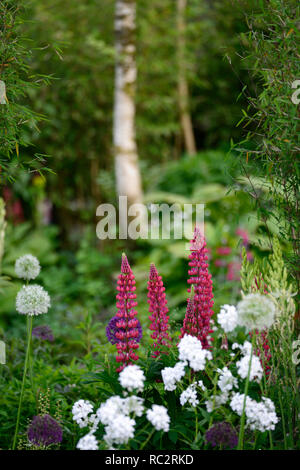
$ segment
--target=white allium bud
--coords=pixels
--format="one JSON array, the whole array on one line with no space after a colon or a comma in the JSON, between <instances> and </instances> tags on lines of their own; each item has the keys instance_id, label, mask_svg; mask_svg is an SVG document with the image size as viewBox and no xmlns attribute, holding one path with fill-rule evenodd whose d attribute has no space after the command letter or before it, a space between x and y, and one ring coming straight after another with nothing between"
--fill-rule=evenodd
<instances>
[{"instance_id":1,"label":"white allium bud","mask_svg":"<svg viewBox=\"0 0 300 470\"><path fill-rule=\"evenodd\" d=\"M37 315L42 314L47 312L50 306L50 297L43 287L39 285L28 285L30 286L25 286L18 292L16 300L16 309L20 314L31 315Z\"/></svg>"},{"instance_id":2,"label":"white allium bud","mask_svg":"<svg viewBox=\"0 0 300 470\"><path fill-rule=\"evenodd\" d=\"M30 254L27 254L17 259L15 265L15 271L17 276L25 280L29 280L34 279L39 275L40 271L40 267L39 260L35 257Z\"/></svg>"}]
</instances>

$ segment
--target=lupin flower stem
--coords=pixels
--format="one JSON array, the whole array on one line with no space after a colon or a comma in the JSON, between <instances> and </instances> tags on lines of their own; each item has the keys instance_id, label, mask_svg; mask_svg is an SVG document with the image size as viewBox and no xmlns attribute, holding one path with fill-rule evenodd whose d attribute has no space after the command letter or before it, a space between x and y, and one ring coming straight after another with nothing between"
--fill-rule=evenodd
<instances>
[{"instance_id":1,"label":"lupin flower stem","mask_svg":"<svg viewBox=\"0 0 300 470\"><path fill-rule=\"evenodd\" d=\"M137 312L134 308L137 306L135 290L135 278L130 267L129 263L125 254L123 253L122 258L121 273L118 277L118 283L117 288L118 292L116 297L117 301L116 305L118 310L116 316L111 319L106 330L107 337L111 343L116 345L118 353L115 360L122 365L116 369L120 373L125 367L138 359L138 355L134 352L139 348L139 342L142 336L141 326L139 320L136 318Z\"/></svg>"},{"instance_id":2,"label":"lupin flower stem","mask_svg":"<svg viewBox=\"0 0 300 470\"><path fill-rule=\"evenodd\" d=\"M185 334L189 334L197 337L201 342L203 348L208 349L210 345L209 336L211 332L211 318L213 314L212 308L213 304L212 281L211 276L208 272L207 251L205 239L200 230L196 225L194 233L194 237L191 243L189 259L189 266L190 266L188 282L190 286L187 292L192 292L192 287L194 287L194 293L188 304L186 320L181 331L181 338ZM185 328L188 324L188 329Z\"/></svg>"},{"instance_id":3,"label":"lupin flower stem","mask_svg":"<svg viewBox=\"0 0 300 470\"><path fill-rule=\"evenodd\" d=\"M169 320L166 296L162 278L158 273L154 263L151 262L148 285L148 295L149 311L151 314L149 318L151 322L150 329L152 332L151 337L154 341L153 345L154 349L151 357L158 357L161 353L162 346L171 347L171 339L169 333Z\"/></svg>"},{"instance_id":4,"label":"lupin flower stem","mask_svg":"<svg viewBox=\"0 0 300 470\"><path fill-rule=\"evenodd\" d=\"M28 319L27 341L27 344L25 360L23 373L23 377L22 382L20 395L18 409L16 425L14 437L13 441L12 450L15 450L19 428L19 425L22 405L24 390L25 383L28 366L30 350L31 340L32 330L32 326L33 320L32 316L29 316Z\"/></svg>"}]
</instances>

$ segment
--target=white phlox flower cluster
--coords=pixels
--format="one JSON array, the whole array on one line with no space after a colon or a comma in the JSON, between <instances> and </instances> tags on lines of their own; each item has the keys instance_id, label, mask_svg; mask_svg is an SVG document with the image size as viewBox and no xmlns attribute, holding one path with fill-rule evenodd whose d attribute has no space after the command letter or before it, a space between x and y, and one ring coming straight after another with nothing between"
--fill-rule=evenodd
<instances>
[{"instance_id":1,"label":"white phlox flower cluster","mask_svg":"<svg viewBox=\"0 0 300 470\"><path fill-rule=\"evenodd\" d=\"M109 425L119 414L123 414L124 408L124 404L123 399L119 396L112 396L103 403L101 405L96 412L96 414L102 424L107 425Z\"/></svg>"},{"instance_id":2,"label":"white phlox flower cluster","mask_svg":"<svg viewBox=\"0 0 300 470\"><path fill-rule=\"evenodd\" d=\"M183 407L186 403L188 403L194 407L195 407L199 404L199 400L197 397L197 386L203 390L201 391L206 391L206 387L204 385L202 380L193 383L187 387L187 389L182 392L180 396L180 402Z\"/></svg>"},{"instance_id":3,"label":"white phlox flower cluster","mask_svg":"<svg viewBox=\"0 0 300 470\"><path fill-rule=\"evenodd\" d=\"M238 374L242 379L246 379L248 374L249 364L250 359L251 355L252 347L251 343L249 341L245 341L243 345L240 345L236 343L232 344L232 349L240 349L243 356L236 364ZM263 374L263 369L259 357L254 354L252 354L251 369L249 378L252 382L254 380L260 382L262 378Z\"/></svg>"},{"instance_id":4,"label":"white phlox flower cluster","mask_svg":"<svg viewBox=\"0 0 300 470\"><path fill-rule=\"evenodd\" d=\"M252 430L257 430L263 432L269 430L274 430L275 426L278 422L278 418L276 414L274 403L269 398L263 397L261 402L257 402L248 396L247 395L246 402L245 410L246 420L246 425ZM230 403L232 410L236 412L240 416L242 415L244 399L244 394L238 393L234 394Z\"/></svg>"},{"instance_id":5,"label":"white phlox flower cluster","mask_svg":"<svg viewBox=\"0 0 300 470\"><path fill-rule=\"evenodd\" d=\"M16 309L20 314L31 315L37 315L47 313L47 312L51 305L50 302L50 298L48 294L41 285L32 284L34 285L23 286L17 295L16 300Z\"/></svg>"},{"instance_id":6,"label":"white phlox flower cluster","mask_svg":"<svg viewBox=\"0 0 300 470\"><path fill-rule=\"evenodd\" d=\"M76 447L80 450L98 450L98 443L96 438L93 433L88 433L88 434L81 438L78 442Z\"/></svg>"},{"instance_id":7,"label":"white phlox flower cluster","mask_svg":"<svg viewBox=\"0 0 300 470\"><path fill-rule=\"evenodd\" d=\"M132 390L142 391L144 387L145 376L144 373L140 367L136 365L129 365L123 369L119 375L119 381L122 387L127 389L130 392L134 391Z\"/></svg>"},{"instance_id":8,"label":"white phlox flower cluster","mask_svg":"<svg viewBox=\"0 0 300 470\"><path fill-rule=\"evenodd\" d=\"M237 379L234 377L228 367L224 367L223 369L217 369L220 374L218 380L218 386L222 392L230 392L233 388L237 387L238 383Z\"/></svg>"},{"instance_id":9,"label":"white phlox flower cluster","mask_svg":"<svg viewBox=\"0 0 300 470\"><path fill-rule=\"evenodd\" d=\"M232 348L233 350L237 349L241 349L240 350L243 355L249 355L251 354L252 346L250 342L249 341L245 341L243 345L237 344L239 343L234 343L232 344Z\"/></svg>"},{"instance_id":10,"label":"white phlox flower cluster","mask_svg":"<svg viewBox=\"0 0 300 470\"><path fill-rule=\"evenodd\" d=\"M221 394L213 396L213 397L205 402L206 408L208 413L210 413L214 410L225 404L226 404L229 399L229 393L226 391L225 391L221 393Z\"/></svg>"},{"instance_id":11,"label":"white phlox flower cluster","mask_svg":"<svg viewBox=\"0 0 300 470\"><path fill-rule=\"evenodd\" d=\"M105 428L105 432L104 439L108 446L112 446L114 444L120 445L123 444L127 444L129 440L134 437L134 432L135 420L129 417L122 414L118 414Z\"/></svg>"},{"instance_id":12,"label":"white phlox flower cluster","mask_svg":"<svg viewBox=\"0 0 300 470\"><path fill-rule=\"evenodd\" d=\"M31 254L27 254L17 259L15 265L15 270L17 277L21 278L25 280L29 280L34 279L39 275L40 271L40 264L38 259L32 255Z\"/></svg>"},{"instance_id":13,"label":"white phlox flower cluster","mask_svg":"<svg viewBox=\"0 0 300 470\"><path fill-rule=\"evenodd\" d=\"M271 327L275 319L276 307L273 301L265 295L262 295L258 293L253 293L245 296L237 305L238 323L241 326L245 326L249 330L256 329L260 330Z\"/></svg>"},{"instance_id":14,"label":"white phlox flower cluster","mask_svg":"<svg viewBox=\"0 0 300 470\"><path fill-rule=\"evenodd\" d=\"M163 430L165 432L169 432L170 418L167 411L167 409L163 406L153 404L151 408L147 410L147 418L151 423L157 431Z\"/></svg>"},{"instance_id":15,"label":"white phlox flower cluster","mask_svg":"<svg viewBox=\"0 0 300 470\"><path fill-rule=\"evenodd\" d=\"M178 345L179 355L179 359L182 361L188 361L191 368L196 371L204 370L206 364L206 360L211 360L212 356L211 352L205 349L202 349L201 343L196 337L188 335L184 335L184 336L180 341Z\"/></svg>"},{"instance_id":16,"label":"white phlox flower cluster","mask_svg":"<svg viewBox=\"0 0 300 470\"><path fill-rule=\"evenodd\" d=\"M168 367L164 368L161 372L163 381L164 383L165 390L170 391L174 391L176 388L176 383L178 382L184 377L185 373L185 366L188 364L185 362L177 362L174 367Z\"/></svg>"},{"instance_id":17,"label":"white phlox flower cluster","mask_svg":"<svg viewBox=\"0 0 300 470\"><path fill-rule=\"evenodd\" d=\"M125 415L129 415L132 413L136 416L141 417L144 411L144 407L143 405L144 399L140 397L134 395L123 399L124 400L123 407L123 411Z\"/></svg>"},{"instance_id":18,"label":"white phlox flower cluster","mask_svg":"<svg viewBox=\"0 0 300 470\"><path fill-rule=\"evenodd\" d=\"M196 383L194 383L187 387L187 389L182 392L180 396L180 403L182 406L188 403L194 407L195 407L199 404L199 400L197 397Z\"/></svg>"},{"instance_id":19,"label":"white phlox flower cluster","mask_svg":"<svg viewBox=\"0 0 300 470\"><path fill-rule=\"evenodd\" d=\"M260 360L257 356L253 354L252 356L251 367L249 378L250 381L256 380L254 381L260 382L262 378L263 374L263 371ZM238 376L239 375L241 378L245 379L247 378L251 355L247 355L242 358L236 363Z\"/></svg>"},{"instance_id":20,"label":"white phlox flower cluster","mask_svg":"<svg viewBox=\"0 0 300 470\"><path fill-rule=\"evenodd\" d=\"M214 410L227 403L230 398L230 393L238 386L238 382L236 378L232 374L230 370L226 366L221 369L216 369L219 373L218 381L217 383L221 393L213 396L208 400L205 403L207 411L210 413Z\"/></svg>"},{"instance_id":21,"label":"white phlox flower cluster","mask_svg":"<svg viewBox=\"0 0 300 470\"><path fill-rule=\"evenodd\" d=\"M237 318L238 320L237 310L235 306L226 304L221 307L220 313L217 316L217 320L220 325L226 334L227 333L232 332L237 326Z\"/></svg>"},{"instance_id":22,"label":"white phlox flower cluster","mask_svg":"<svg viewBox=\"0 0 300 470\"><path fill-rule=\"evenodd\" d=\"M93 417L91 417L93 412L93 406L89 401L80 399L82 400L75 402L72 408L73 420L78 424L80 428L83 428L91 425L94 421Z\"/></svg>"},{"instance_id":23,"label":"white phlox flower cluster","mask_svg":"<svg viewBox=\"0 0 300 470\"><path fill-rule=\"evenodd\" d=\"M103 425L109 425L113 421L120 415L128 416L132 413L136 416L141 416L144 410L143 401L145 401L141 398L133 395L133 396L122 398L118 396L113 396L109 398L106 402L102 403L96 413L97 416Z\"/></svg>"}]
</instances>

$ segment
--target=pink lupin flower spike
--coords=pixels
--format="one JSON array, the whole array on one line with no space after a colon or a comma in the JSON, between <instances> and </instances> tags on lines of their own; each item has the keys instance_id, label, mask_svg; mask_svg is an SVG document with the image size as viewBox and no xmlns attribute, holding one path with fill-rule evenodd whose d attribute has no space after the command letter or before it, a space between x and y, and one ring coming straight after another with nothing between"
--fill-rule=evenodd
<instances>
[{"instance_id":1,"label":"pink lupin flower spike","mask_svg":"<svg viewBox=\"0 0 300 470\"><path fill-rule=\"evenodd\" d=\"M116 371L121 372L125 367L138 359L138 356L135 351L139 348L139 342L141 338L141 329L140 324L137 318L137 312L134 308L137 306L135 290L135 278L130 267L126 254L122 253L121 274L118 276L117 287L118 292L116 296L117 301L116 305L118 310L116 316L116 321L114 326L115 330L114 335L117 341L116 345L118 353L116 357L116 361L121 364Z\"/></svg>"},{"instance_id":2,"label":"pink lupin flower spike","mask_svg":"<svg viewBox=\"0 0 300 470\"><path fill-rule=\"evenodd\" d=\"M200 340L203 348L208 349L210 346L209 336L211 332L211 318L213 314L213 299L211 275L208 271L207 255L208 251L206 247L206 241L199 228L196 226L190 248L189 263L190 269L188 272L189 276L188 283L191 287L187 290L190 294L192 286L194 289L194 294L189 301L187 312L188 318L184 324L181 333L181 337L185 334L191 334ZM192 308L194 317L192 319Z\"/></svg>"},{"instance_id":3,"label":"pink lupin flower spike","mask_svg":"<svg viewBox=\"0 0 300 470\"><path fill-rule=\"evenodd\" d=\"M154 350L151 356L154 357L158 357L162 352L162 347L165 346L170 347L171 339L169 333L169 320L166 296L162 278L158 273L154 263L151 262L148 285L148 295L149 311L151 314L149 318L151 322L150 328L153 332L150 337L154 340L153 346Z\"/></svg>"}]
</instances>

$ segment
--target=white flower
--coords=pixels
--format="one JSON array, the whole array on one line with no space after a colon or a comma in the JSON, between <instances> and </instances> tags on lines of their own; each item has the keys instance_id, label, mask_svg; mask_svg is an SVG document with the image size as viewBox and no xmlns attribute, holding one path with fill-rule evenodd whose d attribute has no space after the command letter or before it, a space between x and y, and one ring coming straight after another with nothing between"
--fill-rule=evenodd
<instances>
[{"instance_id":1,"label":"white flower","mask_svg":"<svg viewBox=\"0 0 300 470\"><path fill-rule=\"evenodd\" d=\"M79 426L81 428L88 426L91 422L90 421L90 413L93 413L93 406L89 401L80 399L82 400L75 402L72 408L73 419Z\"/></svg>"},{"instance_id":2,"label":"white flower","mask_svg":"<svg viewBox=\"0 0 300 470\"><path fill-rule=\"evenodd\" d=\"M202 380L199 380L197 384L204 392L206 390L206 386L205 388L204 384Z\"/></svg>"},{"instance_id":3,"label":"white flower","mask_svg":"<svg viewBox=\"0 0 300 470\"><path fill-rule=\"evenodd\" d=\"M246 421L246 425L252 430L257 430L263 432L267 430L274 430L278 420L275 410L274 404L269 398L263 397L261 402L257 402L248 396L247 396L245 409ZM244 394L236 393L232 398L230 405L233 410L240 416L242 415L243 406L244 400Z\"/></svg>"},{"instance_id":4,"label":"white flower","mask_svg":"<svg viewBox=\"0 0 300 470\"><path fill-rule=\"evenodd\" d=\"M234 412L235 411L240 417L242 415L244 399L245 394L235 393L232 397L230 404L230 406ZM251 400L249 396L247 396L246 403L246 408L249 403L250 405L250 400Z\"/></svg>"},{"instance_id":5,"label":"white flower","mask_svg":"<svg viewBox=\"0 0 300 470\"><path fill-rule=\"evenodd\" d=\"M218 379L218 385L221 391L223 392L227 392L231 391L234 387L237 387L238 383L237 379L234 377L228 367L224 367L223 369L219 369L217 370L221 373Z\"/></svg>"},{"instance_id":6,"label":"white flower","mask_svg":"<svg viewBox=\"0 0 300 470\"><path fill-rule=\"evenodd\" d=\"M139 366L135 365L129 365L123 369L119 375L119 379L121 386L131 392L134 390L142 391L144 387L144 383L145 379L144 373Z\"/></svg>"},{"instance_id":7,"label":"white flower","mask_svg":"<svg viewBox=\"0 0 300 470\"><path fill-rule=\"evenodd\" d=\"M123 411L125 415L129 415L130 413L134 413L134 415L139 417L143 415L144 408L143 404L144 400L143 398L133 395L123 399L124 404L123 409Z\"/></svg>"},{"instance_id":8,"label":"white flower","mask_svg":"<svg viewBox=\"0 0 300 470\"><path fill-rule=\"evenodd\" d=\"M39 260L35 257L30 254L27 254L17 259L15 265L15 271L17 276L26 280L29 280L34 279L39 275L40 271L40 267Z\"/></svg>"},{"instance_id":9,"label":"white flower","mask_svg":"<svg viewBox=\"0 0 300 470\"><path fill-rule=\"evenodd\" d=\"M170 418L168 414L167 409L163 406L153 404L151 408L147 410L147 418L155 428L157 430L163 430L164 432L168 432L169 430Z\"/></svg>"},{"instance_id":10,"label":"white flower","mask_svg":"<svg viewBox=\"0 0 300 470\"><path fill-rule=\"evenodd\" d=\"M248 355L251 354L252 346L250 342L249 341L245 341L243 345L237 344L239 343L235 343L232 345L232 349L240 349L242 354L244 355Z\"/></svg>"},{"instance_id":11,"label":"white flower","mask_svg":"<svg viewBox=\"0 0 300 470\"><path fill-rule=\"evenodd\" d=\"M124 414L124 401L121 397L117 396L112 396L103 403L101 405L97 411L96 414L97 416L100 420L102 424L107 425L114 421L115 418L121 414Z\"/></svg>"},{"instance_id":12,"label":"white flower","mask_svg":"<svg viewBox=\"0 0 300 470\"><path fill-rule=\"evenodd\" d=\"M110 424L105 427L105 434L103 438L108 445L108 446L112 446L114 444L127 444L129 439L134 437L134 432L135 420L121 414L115 417L110 423Z\"/></svg>"},{"instance_id":13,"label":"white flower","mask_svg":"<svg viewBox=\"0 0 300 470\"><path fill-rule=\"evenodd\" d=\"M98 443L95 437L92 433L88 433L88 434L81 438L78 443L76 447L80 450L98 450Z\"/></svg>"},{"instance_id":14,"label":"white flower","mask_svg":"<svg viewBox=\"0 0 300 470\"><path fill-rule=\"evenodd\" d=\"M203 370L205 367L206 359L211 360L212 358L211 352L206 350L207 349L202 349L201 343L195 336L185 335L180 341L178 345L179 355L179 359L183 361L188 361L191 368L196 371Z\"/></svg>"},{"instance_id":15,"label":"white flower","mask_svg":"<svg viewBox=\"0 0 300 470\"><path fill-rule=\"evenodd\" d=\"M269 398L263 397L262 402L258 403L252 400L250 405L246 408L247 424L251 430L257 430L263 432L267 430L274 430L276 425L278 421L278 418L275 411L275 407L273 402Z\"/></svg>"},{"instance_id":16,"label":"white flower","mask_svg":"<svg viewBox=\"0 0 300 470\"><path fill-rule=\"evenodd\" d=\"M163 381L164 382L165 390L170 391L174 391L176 388L176 383L180 381L185 374L185 370L186 362L177 362L174 367L168 367L164 368L161 372Z\"/></svg>"},{"instance_id":17,"label":"white flower","mask_svg":"<svg viewBox=\"0 0 300 470\"><path fill-rule=\"evenodd\" d=\"M238 320L238 324L241 326L245 326L248 330L255 329L260 330L271 327L275 319L276 308L274 302L269 298L265 295L263 295L256 293L245 295L244 299L239 302L237 306Z\"/></svg>"},{"instance_id":18,"label":"white flower","mask_svg":"<svg viewBox=\"0 0 300 470\"><path fill-rule=\"evenodd\" d=\"M254 380L258 382L260 382L261 379L263 375L263 370L261 365L260 360L257 356L253 354L252 356L251 367L250 375L249 377L250 381ZM251 355L246 355L236 363L237 368L237 372L241 378L245 379L247 378L250 360Z\"/></svg>"},{"instance_id":19,"label":"white flower","mask_svg":"<svg viewBox=\"0 0 300 470\"><path fill-rule=\"evenodd\" d=\"M232 331L236 328L237 324L237 311L235 306L226 304L221 307L220 313L217 316L217 320L220 325L225 332L228 333Z\"/></svg>"},{"instance_id":20,"label":"white flower","mask_svg":"<svg viewBox=\"0 0 300 470\"><path fill-rule=\"evenodd\" d=\"M196 385L198 384L194 383L187 387L187 389L182 392L180 396L180 403L182 406L187 403L191 404L194 408L195 407L199 404L199 401L197 397Z\"/></svg>"},{"instance_id":21,"label":"white flower","mask_svg":"<svg viewBox=\"0 0 300 470\"><path fill-rule=\"evenodd\" d=\"M225 391L220 394L213 397L205 402L206 408L209 413L223 405L228 401L229 397L229 395L227 391Z\"/></svg>"},{"instance_id":22,"label":"white flower","mask_svg":"<svg viewBox=\"0 0 300 470\"><path fill-rule=\"evenodd\" d=\"M50 306L50 298L47 292L39 285L32 284L34 285L25 286L18 292L16 300L16 309L20 314L33 315L37 315L42 314L47 312Z\"/></svg>"}]
</instances>

